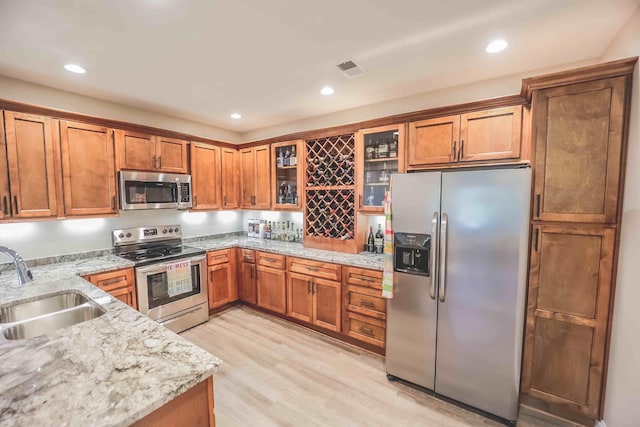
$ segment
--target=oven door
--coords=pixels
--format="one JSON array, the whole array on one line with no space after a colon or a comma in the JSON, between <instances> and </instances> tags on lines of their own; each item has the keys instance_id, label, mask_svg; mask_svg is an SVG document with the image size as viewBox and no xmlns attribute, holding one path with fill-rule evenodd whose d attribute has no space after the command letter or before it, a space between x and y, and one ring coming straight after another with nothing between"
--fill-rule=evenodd
<instances>
[{"instance_id":1,"label":"oven door","mask_svg":"<svg viewBox=\"0 0 640 427\"><path fill-rule=\"evenodd\" d=\"M155 320L162 320L162 319L200 304L207 303L208 299L208 294L206 276L206 255L188 258L191 263L191 286L180 290L179 293L172 292L168 278L168 266L176 262L185 260L172 260L172 262L162 263L136 268L136 283L138 295L138 306L140 312Z\"/></svg>"}]
</instances>

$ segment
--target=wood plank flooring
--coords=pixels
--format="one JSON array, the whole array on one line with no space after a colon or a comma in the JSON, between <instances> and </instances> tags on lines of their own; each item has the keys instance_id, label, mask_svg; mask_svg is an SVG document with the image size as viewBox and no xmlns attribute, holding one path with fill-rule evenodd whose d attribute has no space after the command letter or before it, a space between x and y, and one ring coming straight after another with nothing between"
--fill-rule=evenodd
<instances>
[{"instance_id":1,"label":"wood plank flooring","mask_svg":"<svg viewBox=\"0 0 640 427\"><path fill-rule=\"evenodd\" d=\"M501 426L499 423L436 398L398 382L388 381L385 374L384 359L318 333L242 306L236 306L214 316L206 323L180 334L185 338L224 360L219 372L214 375L214 395L216 423L217 427L236 426L436 426L440 427L487 426ZM521 411L517 426L530 427L574 426L572 424L560 423L532 411Z\"/></svg>"}]
</instances>

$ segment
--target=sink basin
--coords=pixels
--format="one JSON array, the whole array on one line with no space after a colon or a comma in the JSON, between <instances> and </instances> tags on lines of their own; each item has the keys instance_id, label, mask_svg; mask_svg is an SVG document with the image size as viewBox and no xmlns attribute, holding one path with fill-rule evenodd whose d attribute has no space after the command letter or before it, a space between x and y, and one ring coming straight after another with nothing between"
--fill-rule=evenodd
<instances>
[{"instance_id":1,"label":"sink basin","mask_svg":"<svg viewBox=\"0 0 640 427\"><path fill-rule=\"evenodd\" d=\"M90 301L86 296L76 292L66 292L61 294L51 295L46 295L38 299L10 305L0 308L0 323L5 323L18 322L69 308L79 306Z\"/></svg>"},{"instance_id":2,"label":"sink basin","mask_svg":"<svg viewBox=\"0 0 640 427\"><path fill-rule=\"evenodd\" d=\"M61 294L45 295L35 300L11 304L0 308L0 328L5 339L14 340L27 339L53 332L53 331L96 318L102 315L107 311L92 300L77 292L70 291Z\"/></svg>"}]
</instances>

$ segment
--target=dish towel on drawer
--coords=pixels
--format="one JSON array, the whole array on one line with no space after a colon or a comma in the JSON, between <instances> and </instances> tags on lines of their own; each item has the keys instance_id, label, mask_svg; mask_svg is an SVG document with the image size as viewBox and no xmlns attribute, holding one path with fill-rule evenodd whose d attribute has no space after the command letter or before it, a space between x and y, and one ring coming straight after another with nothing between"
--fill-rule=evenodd
<instances>
[{"instance_id":1,"label":"dish towel on drawer","mask_svg":"<svg viewBox=\"0 0 640 427\"><path fill-rule=\"evenodd\" d=\"M393 298L393 241L392 218L391 187L392 183L390 181L390 188L385 194L384 210L385 212L385 226L384 249L384 267L382 281L382 297L387 298Z\"/></svg>"}]
</instances>

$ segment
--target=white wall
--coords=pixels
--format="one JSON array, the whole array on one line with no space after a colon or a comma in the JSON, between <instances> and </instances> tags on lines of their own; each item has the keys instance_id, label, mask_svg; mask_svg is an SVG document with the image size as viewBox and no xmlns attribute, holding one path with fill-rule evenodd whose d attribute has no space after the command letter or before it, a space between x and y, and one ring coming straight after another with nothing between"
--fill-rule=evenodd
<instances>
[{"instance_id":1,"label":"white wall","mask_svg":"<svg viewBox=\"0 0 640 427\"><path fill-rule=\"evenodd\" d=\"M182 119L156 113L125 105L107 101L10 78L5 76L0 76L0 98L4 99L96 116L108 119L117 120L185 133L191 135L233 143L239 142L239 134L233 131L214 127Z\"/></svg>"},{"instance_id":2,"label":"white wall","mask_svg":"<svg viewBox=\"0 0 640 427\"><path fill-rule=\"evenodd\" d=\"M638 307L640 300L640 265L638 257L640 252L640 77L637 64L634 74L625 187L617 284L614 311L604 418L607 427L634 427L640 425L640 318ZM602 56L602 60L605 61L640 55L640 6Z\"/></svg>"},{"instance_id":3,"label":"white wall","mask_svg":"<svg viewBox=\"0 0 640 427\"><path fill-rule=\"evenodd\" d=\"M119 217L107 218L64 220L0 224L0 245L7 246L19 252L23 258L29 259L112 248L111 231L117 229L158 225L181 225L183 237L190 237L238 231L244 230L241 211L195 212L169 210L153 210L151 211L136 211L122 212ZM0 254L0 263L7 261Z\"/></svg>"}]
</instances>

